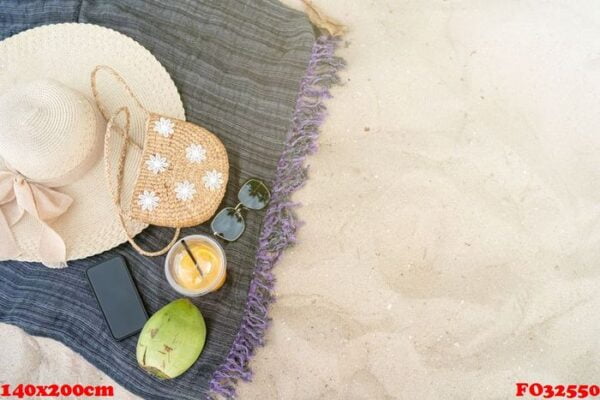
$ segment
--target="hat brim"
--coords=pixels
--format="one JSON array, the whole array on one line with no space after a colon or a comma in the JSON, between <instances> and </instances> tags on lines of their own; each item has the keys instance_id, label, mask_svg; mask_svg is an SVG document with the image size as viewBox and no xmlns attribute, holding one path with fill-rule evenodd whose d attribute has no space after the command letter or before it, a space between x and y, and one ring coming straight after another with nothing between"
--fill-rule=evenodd
<instances>
[{"instance_id":1,"label":"hat brim","mask_svg":"<svg viewBox=\"0 0 600 400\"><path fill-rule=\"evenodd\" d=\"M0 75L0 94L14 84L42 78L54 79L83 94L93 102L90 80L90 74L96 65L108 65L119 72L145 107L151 111L185 120L184 108L177 89L167 71L150 52L132 39L113 30L95 25L67 23L42 26L25 31L0 42L0 64L2 68ZM103 159L99 159L95 165L82 177L75 182L57 189L75 199L68 211L50 224L64 239L67 249L67 261L88 257L113 248L127 240L108 188ZM132 108L132 126L131 133L136 143L143 143L145 113L137 108L118 82L106 78L99 88L100 94L105 93L104 105L110 113L125 105ZM26 214L12 229L22 253L16 259L24 261L41 261L37 250L39 246L40 223ZM125 209L134 185L139 164L142 160L140 150L130 145L122 183ZM147 225L140 223L129 225L129 232L132 236L142 231ZM108 158L116 163L117 151Z\"/></svg>"}]
</instances>

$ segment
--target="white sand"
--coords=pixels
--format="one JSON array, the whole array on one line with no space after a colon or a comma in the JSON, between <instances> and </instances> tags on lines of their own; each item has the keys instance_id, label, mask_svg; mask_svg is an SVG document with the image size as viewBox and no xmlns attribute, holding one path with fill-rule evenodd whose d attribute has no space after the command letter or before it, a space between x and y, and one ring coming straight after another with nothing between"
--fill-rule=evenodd
<instances>
[{"instance_id":1,"label":"white sand","mask_svg":"<svg viewBox=\"0 0 600 400\"><path fill-rule=\"evenodd\" d=\"M241 387L242 399L514 399L515 381L573 384L599 383L600 309L600 222L600 9L595 1L538 1L474 0L452 1L316 0L317 4L349 25L348 46L340 51L350 64L344 74L345 87L335 89L318 154L311 159L311 181L296 198L305 204L299 214L307 223L300 231L300 242L277 267L279 302L272 308L273 326L268 335L268 344L254 359L255 382ZM104 385L109 380L67 348L50 340L27 337L12 327L2 326L0 378L4 382L75 382ZM127 398L122 390L117 398Z\"/></svg>"}]
</instances>

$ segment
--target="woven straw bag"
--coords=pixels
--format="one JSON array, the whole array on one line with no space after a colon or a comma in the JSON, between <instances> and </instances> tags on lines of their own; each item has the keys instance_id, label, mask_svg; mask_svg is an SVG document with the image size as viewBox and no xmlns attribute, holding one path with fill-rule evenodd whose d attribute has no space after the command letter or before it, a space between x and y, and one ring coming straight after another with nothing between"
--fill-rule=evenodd
<instances>
[{"instance_id":1,"label":"woven straw bag","mask_svg":"<svg viewBox=\"0 0 600 400\"><path fill-rule=\"evenodd\" d=\"M101 111L105 114L106 110L102 106L96 83L97 72L104 70L112 74L139 108L145 113L145 139L141 147L142 161L137 167L136 179L129 207L121 207L121 187L128 145L138 146L131 138L131 112L128 107L121 107L109 117L106 129L104 152L105 156L105 171L113 200L119 212L120 220L128 240L141 255L154 256L165 254L178 239L181 228L199 225L212 217L223 199L228 178L229 164L225 147L215 135L203 128L192 123L151 112L144 107L122 77L113 69L107 66L97 66L92 73L92 91ZM128 233L125 221L137 221L164 227L175 228L174 236L168 245L157 251L148 251L141 248ZM116 169L117 173L116 185L112 186L110 175L111 168L109 154L111 137L115 133L120 134L123 140ZM121 126L117 121L124 116L124 122Z\"/></svg>"}]
</instances>

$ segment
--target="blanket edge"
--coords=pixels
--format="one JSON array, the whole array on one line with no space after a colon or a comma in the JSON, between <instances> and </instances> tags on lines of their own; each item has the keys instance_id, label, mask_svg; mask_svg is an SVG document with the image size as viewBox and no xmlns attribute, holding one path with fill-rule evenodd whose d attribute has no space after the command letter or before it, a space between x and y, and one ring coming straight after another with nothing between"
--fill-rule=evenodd
<instances>
[{"instance_id":1,"label":"blanket edge","mask_svg":"<svg viewBox=\"0 0 600 400\"><path fill-rule=\"evenodd\" d=\"M291 196L304 185L307 179L306 157L317 152L319 131L326 117L325 99L331 98L330 87L340 83L338 73L346 63L334 54L341 39L330 36L320 36L314 43L306 73L301 81L294 111L284 150L279 160L270 203L265 215L259 239L255 268L249 290L241 325L228 354L223 363L216 369L211 378L208 398L218 395L228 398L236 398L236 383L240 380L249 381L253 377L249 364L256 348L264 344L264 335L269 324L268 310L271 303L275 301L274 289L275 277L272 270L285 250L296 242L296 231L301 224L293 210L298 204L291 201Z\"/></svg>"}]
</instances>

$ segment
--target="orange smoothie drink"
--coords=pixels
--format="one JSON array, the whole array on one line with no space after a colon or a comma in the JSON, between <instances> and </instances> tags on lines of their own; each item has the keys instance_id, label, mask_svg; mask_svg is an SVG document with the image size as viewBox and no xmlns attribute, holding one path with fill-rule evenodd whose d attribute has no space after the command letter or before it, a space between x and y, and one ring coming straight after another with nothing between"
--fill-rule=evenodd
<instances>
[{"instance_id":1,"label":"orange smoothie drink","mask_svg":"<svg viewBox=\"0 0 600 400\"><path fill-rule=\"evenodd\" d=\"M191 297L197 297L217 290L224 284L226 277L226 259L224 251L220 244L210 236L202 235L190 235L180 240L170 249L165 260L165 274L170 285L179 293Z\"/></svg>"}]
</instances>

